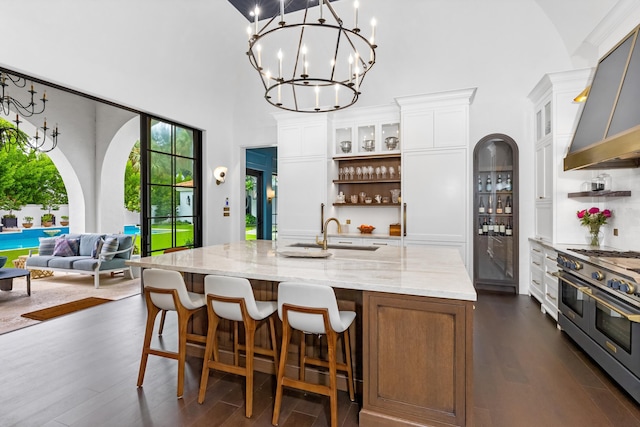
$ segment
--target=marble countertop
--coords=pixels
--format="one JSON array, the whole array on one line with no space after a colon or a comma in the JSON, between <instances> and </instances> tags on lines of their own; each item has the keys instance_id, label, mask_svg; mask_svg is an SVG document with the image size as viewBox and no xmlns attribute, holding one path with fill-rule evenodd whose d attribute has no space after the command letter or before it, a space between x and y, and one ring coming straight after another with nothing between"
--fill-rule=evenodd
<instances>
[{"instance_id":1,"label":"marble countertop","mask_svg":"<svg viewBox=\"0 0 640 427\"><path fill-rule=\"evenodd\" d=\"M347 249L328 249L331 254L328 258L305 258L283 256L278 252L305 251L322 251L318 248L307 249L288 246L292 242L274 241L242 241L233 243L204 247L126 261L128 265L146 268L160 268L202 274L216 274L277 282L294 280L327 284L339 288L475 301L476 293L457 249L429 246L397 247L389 246L379 247L374 251L367 251Z\"/></svg>"}]
</instances>

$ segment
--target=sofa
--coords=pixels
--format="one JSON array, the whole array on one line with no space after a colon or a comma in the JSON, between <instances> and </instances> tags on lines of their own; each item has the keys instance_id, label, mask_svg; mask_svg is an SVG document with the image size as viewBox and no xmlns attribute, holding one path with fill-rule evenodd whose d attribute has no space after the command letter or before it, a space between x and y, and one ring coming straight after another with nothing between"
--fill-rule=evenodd
<instances>
[{"instance_id":1,"label":"sofa","mask_svg":"<svg viewBox=\"0 0 640 427\"><path fill-rule=\"evenodd\" d=\"M133 277L130 266L125 265L125 261L130 259L135 246L136 235L120 234L81 233L83 234L66 234L49 238L41 238L37 255L30 252L24 267L29 270L55 271L94 275L94 288L99 288L100 274L107 273L124 272L127 278Z\"/></svg>"}]
</instances>

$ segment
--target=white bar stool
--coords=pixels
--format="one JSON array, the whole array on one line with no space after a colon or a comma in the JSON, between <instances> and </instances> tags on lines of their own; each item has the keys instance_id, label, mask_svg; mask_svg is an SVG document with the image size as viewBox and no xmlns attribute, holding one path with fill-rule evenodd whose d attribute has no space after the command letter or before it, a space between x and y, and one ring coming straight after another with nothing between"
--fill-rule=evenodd
<instances>
[{"instance_id":1,"label":"white bar stool","mask_svg":"<svg viewBox=\"0 0 640 427\"><path fill-rule=\"evenodd\" d=\"M335 294L331 286L294 282L281 282L278 287L278 312L283 324L283 334L279 369L272 422L273 426L278 424L284 386L325 395L330 397L331 427L337 426L337 370L347 372L349 394L351 401L355 401L350 342L348 329L356 317L356 313L352 311L339 311ZM290 328L302 331L299 379L290 378L285 376L288 347L291 336ZM328 346L328 361L321 360L306 356L304 334L321 334L327 336ZM329 386L305 382L305 364L325 367L329 367ZM345 363L338 363L336 357L337 337L342 334L345 356Z\"/></svg>"},{"instance_id":2,"label":"white bar stool","mask_svg":"<svg viewBox=\"0 0 640 427\"><path fill-rule=\"evenodd\" d=\"M199 393L198 402L203 403L205 397L209 373L209 368L246 377L246 391L245 414L247 418L252 416L253 399L254 353L273 357L276 376L278 371L277 345L274 320L272 315L277 309L277 303L273 301L256 301L250 281L243 278L209 275L204 278L204 288L207 301L208 321L208 329L202 374ZM227 319L234 322L234 365L220 362L218 351L216 332L220 319ZM268 318L272 348L268 349L255 346L255 333L259 323ZM238 322L243 322L245 330L245 345L239 345ZM245 367L241 367L239 363L239 350L244 350L246 355Z\"/></svg>"},{"instance_id":3,"label":"white bar stool","mask_svg":"<svg viewBox=\"0 0 640 427\"><path fill-rule=\"evenodd\" d=\"M143 273L145 298L148 313L137 386L142 386L149 354L178 360L178 376L177 397L182 398L184 386L184 376L186 356L186 341L202 343L206 342L206 337L199 335L187 333L188 319L206 304L204 295L187 291L182 275L176 271L156 269L145 269ZM156 317L160 311L176 311L178 318L178 353L151 348L151 341Z\"/></svg>"}]
</instances>

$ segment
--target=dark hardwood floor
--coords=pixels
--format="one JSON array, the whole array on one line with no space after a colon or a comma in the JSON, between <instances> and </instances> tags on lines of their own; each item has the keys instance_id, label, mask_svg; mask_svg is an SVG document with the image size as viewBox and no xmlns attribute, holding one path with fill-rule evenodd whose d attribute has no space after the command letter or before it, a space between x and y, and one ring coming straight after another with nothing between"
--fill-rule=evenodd
<instances>
[{"instance_id":1,"label":"dark hardwood floor","mask_svg":"<svg viewBox=\"0 0 640 427\"><path fill-rule=\"evenodd\" d=\"M254 401L254 415L250 420L244 417L243 380L232 375L212 373L204 405L196 403L201 369L201 359L190 357L187 362L184 399L176 399L176 361L150 356L143 388L135 387L143 337L146 312L142 297L134 296L49 321L0 336L0 426L271 426L274 381L272 376L257 373ZM539 304L527 296L480 294L476 309L474 344L475 419L478 426L640 426L640 410L637 404L614 384L566 335L557 330L551 318L540 313ZM286 391L279 426L328 426L328 398ZM359 405L349 402L346 392L340 392L339 414L342 426L357 426ZM175 323L172 316L168 316L164 343L168 347L174 346Z\"/></svg>"}]
</instances>

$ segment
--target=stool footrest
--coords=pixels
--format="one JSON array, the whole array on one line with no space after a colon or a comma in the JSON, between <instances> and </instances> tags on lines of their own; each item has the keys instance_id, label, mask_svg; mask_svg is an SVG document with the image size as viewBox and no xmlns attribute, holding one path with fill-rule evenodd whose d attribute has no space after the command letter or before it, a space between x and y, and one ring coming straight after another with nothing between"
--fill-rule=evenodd
<instances>
[{"instance_id":1,"label":"stool footrest","mask_svg":"<svg viewBox=\"0 0 640 427\"><path fill-rule=\"evenodd\" d=\"M210 359L207 363L207 368L222 371L228 373L244 376L246 376L247 372L246 368L244 367L228 364L222 362L218 362Z\"/></svg>"},{"instance_id":2,"label":"stool footrest","mask_svg":"<svg viewBox=\"0 0 640 427\"><path fill-rule=\"evenodd\" d=\"M189 333L187 335L187 342L193 342L206 344L206 335L202 335Z\"/></svg>"},{"instance_id":3,"label":"stool footrest","mask_svg":"<svg viewBox=\"0 0 640 427\"><path fill-rule=\"evenodd\" d=\"M320 367L329 368L329 364L328 361L323 360L306 356L304 360L304 364L307 365L311 365ZM346 363L342 363L338 362L336 365L337 369L337 371L344 371L348 373L349 369Z\"/></svg>"},{"instance_id":4,"label":"stool footrest","mask_svg":"<svg viewBox=\"0 0 640 427\"><path fill-rule=\"evenodd\" d=\"M175 352L166 351L155 349L150 349L146 352L150 355L152 355L169 358L173 359L178 360L179 356L179 354Z\"/></svg>"},{"instance_id":5,"label":"stool footrest","mask_svg":"<svg viewBox=\"0 0 640 427\"><path fill-rule=\"evenodd\" d=\"M331 391L330 387L319 384L310 383L303 381L286 377L282 377L282 385L287 387L291 387L302 390L327 396L331 396Z\"/></svg>"},{"instance_id":6,"label":"stool footrest","mask_svg":"<svg viewBox=\"0 0 640 427\"><path fill-rule=\"evenodd\" d=\"M254 354L257 354L265 356L275 356L275 352L273 349L269 349L262 347L254 347ZM238 344L237 347L239 351L244 351L246 354L246 346L243 344Z\"/></svg>"}]
</instances>

